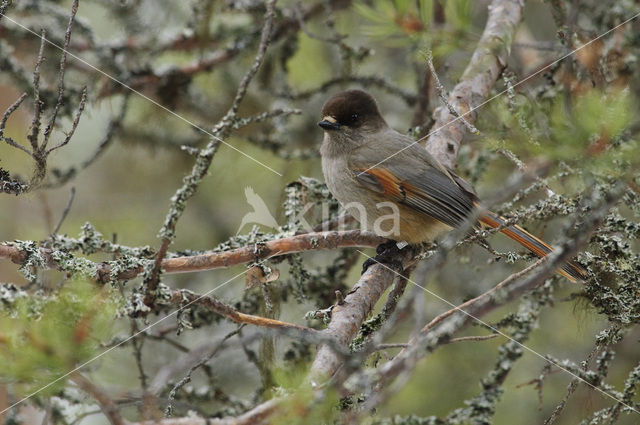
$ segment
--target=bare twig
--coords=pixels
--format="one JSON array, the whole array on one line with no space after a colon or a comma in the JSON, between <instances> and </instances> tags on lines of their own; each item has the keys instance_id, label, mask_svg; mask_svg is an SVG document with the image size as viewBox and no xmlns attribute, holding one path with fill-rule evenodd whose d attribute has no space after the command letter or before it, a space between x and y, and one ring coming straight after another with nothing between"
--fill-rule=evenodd
<instances>
[{"instance_id":1,"label":"bare twig","mask_svg":"<svg viewBox=\"0 0 640 425\"><path fill-rule=\"evenodd\" d=\"M71 187L70 196L66 206L57 224L52 233L52 235L53 235L57 234L61 226L68 214L71 208L75 195L75 187Z\"/></svg>"},{"instance_id":2,"label":"bare twig","mask_svg":"<svg viewBox=\"0 0 640 425\"><path fill-rule=\"evenodd\" d=\"M40 76L40 67L44 59L44 55L45 37L46 33L44 29L42 29L41 36L41 43L33 74L34 107L34 115L31 126L31 134L27 136L27 137L30 142L33 155L39 150L38 139L41 121L40 122L41 114L42 102L40 98L39 88Z\"/></svg>"},{"instance_id":3,"label":"bare twig","mask_svg":"<svg viewBox=\"0 0 640 425\"><path fill-rule=\"evenodd\" d=\"M202 296L186 290L177 291L172 291L170 302L179 305L185 302L192 305L200 306L215 312L237 323L244 324L251 324L256 326L275 329L290 330L296 331L306 335L313 335L319 332L311 328L282 321L239 312L232 307L210 296Z\"/></svg>"},{"instance_id":4,"label":"bare twig","mask_svg":"<svg viewBox=\"0 0 640 425\"><path fill-rule=\"evenodd\" d=\"M576 378L572 379L567 388L567 391L565 395L549 417L545 421L542 425L549 425L555 422L560 416L565 407L568 400L578 387L580 380ZM595 356L600 350L600 346L596 344L596 346L588 355L586 359L582 362L582 366L583 371L586 371L590 363ZM621 406L619 403L617 406Z\"/></svg>"},{"instance_id":5,"label":"bare twig","mask_svg":"<svg viewBox=\"0 0 640 425\"><path fill-rule=\"evenodd\" d=\"M499 336L498 334L492 334L488 335L470 336L453 338L448 341L449 344L453 343L471 341L482 341L489 340L495 338Z\"/></svg>"},{"instance_id":6,"label":"bare twig","mask_svg":"<svg viewBox=\"0 0 640 425\"><path fill-rule=\"evenodd\" d=\"M238 334L241 328L240 326L239 328L225 335L219 343L208 353L202 357L199 361L189 368L185 376L176 383L170 391L167 400L167 405L164 412L165 414L165 419L172 415L172 404L179 389L191 381L191 376L196 369L205 365L214 357L223 346L224 342L230 338Z\"/></svg>"},{"instance_id":7,"label":"bare twig","mask_svg":"<svg viewBox=\"0 0 640 425\"><path fill-rule=\"evenodd\" d=\"M111 118L107 126L105 133L97 147L90 157L85 160L79 165L71 167L63 171L54 169L52 172L56 178L51 182L44 184L46 188L60 187L76 176L83 170L87 168L95 162L112 142L117 132L121 129L129 104L130 92L124 94L120 110L116 116Z\"/></svg>"},{"instance_id":8,"label":"bare twig","mask_svg":"<svg viewBox=\"0 0 640 425\"><path fill-rule=\"evenodd\" d=\"M81 374L77 372L72 374L70 378L76 385L95 399L102 411L109 420L112 425L124 425L126 424L119 412L118 408L111 398L107 395L99 388L88 379Z\"/></svg>"},{"instance_id":9,"label":"bare twig","mask_svg":"<svg viewBox=\"0 0 640 425\"><path fill-rule=\"evenodd\" d=\"M479 302L495 293L499 290L510 284L535 269L548 259L548 257L543 257L524 269L518 272L512 274L497 284L489 290L476 297L469 300L455 307L440 314L433 319L421 329L421 333L425 333L428 332L445 319L458 312L467 310L471 306ZM413 339L410 344L416 341Z\"/></svg>"},{"instance_id":10,"label":"bare twig","mask_svg":"<svg viewBox=\"0 0 640 425\"><path fill-rule=\"evenodd\" d=\"M447 341L446 344L451 344L459 342L476 341L483 341L495 338L499 336L498 334L491 334L489 335L467 336L463 337L453 338ZM383 350L384 349L406 348L410 345L407 343L386 343L384 344L379 344L375 349L375 351Z\"/></svg>"},{"instance_id":11,"label":"bare twig","mask_svg":"<svg viewBox=\"0 0 640 425\"><path fill-rule=\"evenodd\" d=\"M268 46L270 42L272 33L274 16L274 11L276 0L269 0L266 4L267 9L265 21L262 32L257 54L251 67L244 76L240 83L228 115L235 118L240 105L246 94L249 84L257 72L263 61Z\"/></svg>"},{"instance_id":12,"label":"bare twig","mask_svg":"<svg viewBox=\"0 0 640 425\"><path fill-rule=\"evenodd\" d=\"M147 334L138 335L140 332L135 318L130 318L131 339L131 343L133 348L136 364L138 369L140 384L143 392L147 392L147 377L144 368L142 357L142 348L144 344Z\"/></svg>"},{"instance_id":13,"label":"bare twig","mask_svg":"<svg viewBox=\"0 0 640 425\"><path fill-rule=\"evenodd\" d=\"M66 30L59 68L58 95L53 113L44 132L44 139L39 149L48 153L47 148L48 142L53 129L55 126L59 110L63 103L64 89L64 81L67 58L67 51L69 46L71 34L75 17L78 9L79 0L74 0L72 4L71 13L69 19L68 25ZM84 102L81 102L80 110L77 117L79 120L79 115L84 107ZM86 98L86 87L83 91L83 98ZM72 129L72 133L78 123L74 123L74 128ZM67 139L62 145L68 143Z\"/></svg>"},{"instance_id":14,"label":"bare twig","mask_svg":"<svg viewBox=\"0 0 640 425\"><path fill-rule=\"evenodd\" d=\"M4 135L6 123L11 114L19 107L26 97L28 93L23 93L14 103L10 105L8 109L5 112L0 123L0 140L4 141L10 145L23 151L31 157L31 152L25 147L21 145L9 137L7 137Z\"/></svg>"},{"instance_id":15,"label":"bare twig","mask_svg":"<svg viewBox=\"0 0 640 425\"><path fill-rule=\"evenodd\" d=\"M45 155L48 155L55 150L67 145L73 136L77 128L82 114L86 105L87 95L87 87L83 87L79 106L74 118L71 129L69 131L66 135L64 140L58 144L50 148L45 151Z\"/></svg>"}]
</instances>

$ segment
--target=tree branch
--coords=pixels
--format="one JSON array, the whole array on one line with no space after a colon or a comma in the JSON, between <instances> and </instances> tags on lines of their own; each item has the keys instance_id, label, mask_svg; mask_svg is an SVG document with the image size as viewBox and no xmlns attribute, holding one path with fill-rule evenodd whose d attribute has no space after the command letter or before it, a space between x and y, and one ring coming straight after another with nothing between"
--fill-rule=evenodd
<instances>
[{"instance_id":1,"label":"tree branch","mask_svg":"<svg viewBox=\"0 0 640 425\"><path fill-rule=\"evenodd\" d=\"M144 302L148 306L153 305L161 271L163 261L169 246L175 234L175 227L186 206L186 202L197 190L204 177L208 171L220 143L232 129L240 105L246 94L249 85L262 63L271 39L274 18L275 0L269 0L266 4L267 9L258 50L252 65L245 74L237 89L235 97L228 111L215 127L213 131L214 136L205 149L200 151L190 174L184 179L184 183L172 198L170 208L160 232L160 236L162 240L160 248L157 253L153 269L145 281L146 288Z\"/></svg>"},{"instance_id":2,"label":"tree branch","mask_svg":"<svg viewBox=\"0 0 640 425\"><path fill-rule=\"evenodd\" d=\"M461 80L450 93L449 102L463 118L457 118L450 112L447 106L440 106L435 109L434 114L435 123L426 144L427 150L443 164L448 167L454 168L458 151L467 128L463 119L471 124L476 121L477 114L476 110L487 97L505 66L511 43L514 38L516 29L520 21L524 4L524 0L493 0L489 8L489 16L482 36L467 67L462 75Z\"/></svg>"},{"instance_id":3,"label":"tree branch","mask_svg":"<svg viewBox=\"0 0 640 425\"><path fill-rule=\"evenodd\" d=\"M270 257L275 257L309 251L327 250L350 247L374 247L386 240L369 232L362 232L358 230L344 231L316 232L298 235L243 247L227 251L210 251L199 255L169 258L165 258L162 262L163 273L169 274L204 271L220 268L226 268ZM29 254L26 250L22 250L10 243L0 245L0 258L4 258L21 265L26 261ZM41 247L38 254L44 258L44 266L53 269L59 268L54 259L55 250ZM109 262L96 263L97 279L104 282L110 279L111 266ZM134 278L143 271L142 266L119 273L116 279L123 280L129 280Z\"/></svg>"},{"instance_id":4,"label":"tree branch","mask_svg":"<svg viewBox=\"0 0 640 425\"><path fill-rule=\"evenodd\" d=\"M236 323L245 324L250 324L267 328L297 331L307 335L311 335L319 332L314 329L282 321L259 316L242 313L213 297L199 295L186 290L176 290L172 292L170 303L177 305L184 304L197 305L215 312L231 320Z\"/></svg>"},{"instance_id":5,"label":"tree branch","mask_svg":"<svg viewBox=\"0 0 640 425\"><path fill-rule=\"evenodd\" d=\"M533 264L524 270L534 272L523 278L525 271L519 272L509 277L485 293L437 317L421 331L419 336L411 340L408 347L404 349L390 361L381 366L376 373L376 379L379 386L381 382L392 380L401 372L412 368L419 359L425 356L439 346L448 342L453 334L471 322L509 301L538 286L564 262L576 255L582 245L588 241L593 230L601 221L611 207L623 195L622 185L618 185L617 189L608 194L606 199L601 202L595 202L589 209L590 215L585 218L580 218L580 228L576 231L576 235L557 250ZM499 299L489 296L499 288L504 289Z\"/></svg>"},{"instance_id":6,"label":"tree branch","mask_svg":"<svg viewBox=\"0 0 640 425\"><path fill-rule=\"evenodd\" d=\"M333 307L330 324L323 332L329 337L335 339L337 346L347 349L351 341L357 334L362 324L373 308L380 297L393 281L396 275L392 269L382 264L374 264L369 267L345 298L343 303ZM330 345L320 345L309 374L312 384L318 384L320 380L328 379L337 371L342 362L342 357ZM401 251L402 258L400 260L403 270L410 266L414 255L411 249Z\"/></svg>"}]
</instances>

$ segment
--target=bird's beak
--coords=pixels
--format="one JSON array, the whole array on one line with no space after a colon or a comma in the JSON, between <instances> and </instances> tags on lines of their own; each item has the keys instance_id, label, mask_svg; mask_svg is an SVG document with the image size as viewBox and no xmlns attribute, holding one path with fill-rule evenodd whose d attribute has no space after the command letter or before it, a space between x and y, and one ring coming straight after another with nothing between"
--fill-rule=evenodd
<instances>
[{"instance_id":1,"label":"bird's beak","mask_svg":"<svg viewBox=\"0 0 640 425\"><path fill-rule=\"evenodd\" d=\"M318 125L325 130L337 130L340 128L340 124L337 123L335 118L334 118L330 116L325 116L322 121L318 122Z\"/></svg>"}]
</instances>

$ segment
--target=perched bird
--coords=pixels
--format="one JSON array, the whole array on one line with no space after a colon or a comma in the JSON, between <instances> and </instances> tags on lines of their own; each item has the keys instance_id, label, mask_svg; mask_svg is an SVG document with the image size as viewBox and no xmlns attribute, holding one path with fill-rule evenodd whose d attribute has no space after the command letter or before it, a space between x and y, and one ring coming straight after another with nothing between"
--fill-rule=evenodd
<instances>
[{"instance_id":1,"label":"perched bird","mask_svg":"<svg viewBox=\"0 0 640 425\"><path fill-rule=\"evenodd\" d=\"M382 116L373 97L362 90L347 90L334 95L325 104L322 110L322 118L318 125L325 131L321 150L323 174L328 188L345 209L359 221L363 227L391 240L413 244L431 241L454 228L461 226L480 209L479 199L471 186L451 170L444 166L412 139L390 128ZM499 231L517 242L539 257L544 257L553 250L550 246L518 226L508 226ZM573 281L586 279L586 271L573 261L568 261L557 272ZM504 220L494 212L483 212L477 220L484 225L494 228L504 225ZM377 252L382 255L384 248Z\"/></svg>"}]
</instances>

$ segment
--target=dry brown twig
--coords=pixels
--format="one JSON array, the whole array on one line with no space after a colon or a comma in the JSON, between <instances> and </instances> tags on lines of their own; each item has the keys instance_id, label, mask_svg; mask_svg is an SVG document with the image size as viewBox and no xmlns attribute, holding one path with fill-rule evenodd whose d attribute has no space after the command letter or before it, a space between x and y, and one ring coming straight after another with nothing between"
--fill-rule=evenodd
<instances>
[{"instance_id":1,"label":"dry brown twig","mask_svg":"<svg viewBox=\"0 0 640 425\"><path fill-rule=\"evenodd\" d=\"M304 335L313 335L319 332L314 329L282 321L259 316L242 313L230 306L210 296L203 296L184 290L173 290L169 302L176 305L186 304L200 306L226 317L236 323L243 324L249 324L261 327L285 330L291 330L300 332Z\"/></svg>"}]
</instances>

